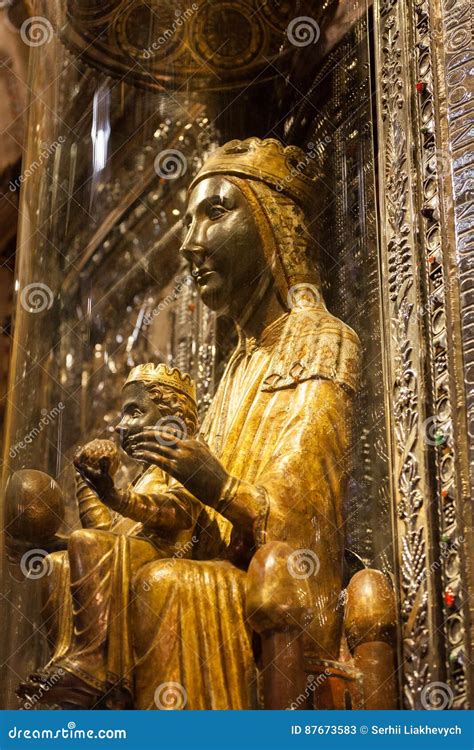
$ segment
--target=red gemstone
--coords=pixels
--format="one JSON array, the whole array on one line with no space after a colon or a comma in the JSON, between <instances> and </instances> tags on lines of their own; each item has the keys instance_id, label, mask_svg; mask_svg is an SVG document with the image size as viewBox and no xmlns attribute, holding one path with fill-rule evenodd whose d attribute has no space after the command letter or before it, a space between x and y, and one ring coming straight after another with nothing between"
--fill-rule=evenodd
<instances>
[{"instance_id":1,"label":"red gemstone","mask_svg":"<svg viewBox=\"0 0 474 750\"><path fill-rule=\"evenodd\" d=\"M424 91L425 87L426 84L424 82L420 81L416 83L416 89L418 93L422 93Z\"/></svg>"},{"instance_id":2,"label":"red gemstone","mask_svg":"<svg viewBox=\"0 0 474 750\"><path fill-rule=\"evenodd\" d=\"M454 604L455 600L455 596L454 595L451 591L447 590L444 594L444 600L447 607L451 608Z\"/></svg>"}]
</instances>

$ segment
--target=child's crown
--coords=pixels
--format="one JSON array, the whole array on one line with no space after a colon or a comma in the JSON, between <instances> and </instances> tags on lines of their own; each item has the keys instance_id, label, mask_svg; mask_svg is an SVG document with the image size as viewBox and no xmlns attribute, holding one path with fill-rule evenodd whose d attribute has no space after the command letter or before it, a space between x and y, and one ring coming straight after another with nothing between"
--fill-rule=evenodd
<instances>
[{"instance_id":1,"label":"child's crown","mask_svg":"<svg viewBox=\"0 0 474 750\"><path fill-rule=\"evenodd\" d=\"M185 395L195 403L197 398L195 384L191 377L188 373L183 373L176 367L171 368L164 364L155 365L151 362L133 367L126 380L124 386L132 382L153 382L177 390Z\"/></svg>"}]
</instances>

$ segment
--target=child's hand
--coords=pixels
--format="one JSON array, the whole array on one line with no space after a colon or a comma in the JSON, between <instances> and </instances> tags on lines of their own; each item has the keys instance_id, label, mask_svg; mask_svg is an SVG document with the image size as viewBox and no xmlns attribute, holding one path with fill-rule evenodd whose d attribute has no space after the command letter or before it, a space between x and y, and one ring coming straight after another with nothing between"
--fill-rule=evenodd
<instances>
[{"instance_id":1,"label":"child's hand","mask_svg":"<svg viewBox=\"0 0 474 750\"><path fill-rule=\"evenodd\" d=\"M112 475L114 468L112 460L110 455L106 455L98 456L96 450L98 441L95 441L78 450L74 459L74 465L87 484L100 498L103 502L107 504L107 498L115 492L115 487Z\"/></svg>"},{"instance_id":2,"label":"child's hand","mask_svg":"<svg viewBox=\"0 0 474 750\"><path fill-rule=\"evenodd\" d=\"M75 460L74 465L85 481L96 494L106 503L106 496L112 492L115 488L114 482L109 473L108 460L104 458L99 460L99 469L87 463Z\"/></svg>"}]
</instances>

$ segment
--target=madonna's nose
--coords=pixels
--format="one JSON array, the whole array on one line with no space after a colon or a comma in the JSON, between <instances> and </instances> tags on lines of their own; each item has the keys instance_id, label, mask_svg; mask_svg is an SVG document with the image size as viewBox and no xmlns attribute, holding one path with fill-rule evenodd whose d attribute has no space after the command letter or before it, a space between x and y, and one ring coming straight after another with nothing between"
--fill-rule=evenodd
<instances>
[{"instance_id":1,"label":"madonna's nose","mask_svg":"<svg viewBox=\"0 0 474 750\"><path fill-rule=\"evenodd\" d=\"M202 263L207 251L201 246L187 244L183 244L180 251L181 253L188 263L198 266Z\"/></svg>"}]
</instances>

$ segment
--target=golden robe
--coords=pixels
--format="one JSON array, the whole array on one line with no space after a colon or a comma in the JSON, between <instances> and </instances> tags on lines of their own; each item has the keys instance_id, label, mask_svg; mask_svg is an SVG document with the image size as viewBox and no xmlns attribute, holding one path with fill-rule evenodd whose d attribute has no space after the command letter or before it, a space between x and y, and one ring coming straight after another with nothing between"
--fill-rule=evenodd
<instances>
[{"instance_id":1,"label":"golden robe","mask_svg":"<svg viewBox=\"0 0 474 750\"><path fill-rule=\"evenodd\" d=\"M128 509L135 518L130 518L109 510L81 478L77 479L77 496L82 528L74 532L69 539L67 552L55 552L48 556L51 575L44 578L42 616L53 652L49 667L61 665L80 677L83 681L105 695L105 700L115 707L133 705L133 653L130 629L131 579L144 564L160 558L184 557L192 552L194 525L200 511L200 504L186 493L179 502L180 509L190 517L188 530L164 534L152 524L158 506L157 495L166 491L170 478L157 467L147 467L128 488Z\"/></svg>"},{"instance_id":2,"label":"golden robe","mask_svg":"<svg viewBox=\"0 0 474 750\"><path fill-rule=\"evenodd\" d=\"M342 506L350 454L352 404L359 364L359 343L355 333L321 306L316 309L288 312L266 328L259 340L242 338L229 362L202 428L201 436L234 479L217 508L204 511L221 533L222 548L212 553L213 540L203 528L191 560L158 561L145 565L136 577L132 621L135 652L135 704L137 708L242 709L258 707L257 652L252 647L254 639L245 617L245 568L256 547L271 541L286 541L312 568L309 579L315 603L312 621L305 633L305 649L321 657L337 659L341 628L341 609L336 606L341 589L344 536ZM233 525L220 513L232 515Z\"/></svg>"}]
</instances>

